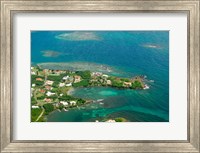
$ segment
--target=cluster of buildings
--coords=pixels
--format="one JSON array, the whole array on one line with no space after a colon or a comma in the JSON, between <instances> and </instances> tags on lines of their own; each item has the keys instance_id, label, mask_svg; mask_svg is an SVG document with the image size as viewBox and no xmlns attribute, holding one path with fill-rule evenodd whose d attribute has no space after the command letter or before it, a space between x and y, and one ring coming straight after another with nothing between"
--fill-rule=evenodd
<instances>
[{"instance_id":1,"label":"cluster of buildings","mask_svg":"<svg viewBox=\"0 0 200 153\"><path fill-rule=\"evenodd\" d=\"M32 75L36 76L34 77L35 82L40 82L44 84L39 88L37 88L37 83L32 83L31 86L31 97L36 96L36 100L38 98L37 95L38 94L43 95L44 99L40 99L39 101L43 103L51 103L57 107L60 105L62 105L65 107L71 106L75 106L77 103L77 102L72 100L70 101L66 101L60 100L59 102L59 97L65 96L64 95L64 93L62 93L58 94L57 91L58 88L66 87L70 87L74 84L72 83L77 83L81 81L83 81L82 80L81 76L75 75L63 75L59 83L57 80L52 79L48 79L48 76L61 76L61 74L65 74L66 72L67 71L58 70L54 70L46 69L40 70L35 67L31 67L31 75ZM39 108L39 106L37 106L33 105L32 108ZM56 85L55 87L55 83L56 81Z\"/></svg>"},{"instance_id":2,"label":"cluster of buildings","mask_svg":"<svg viewBox=\"0 0 200 153\"><path fill-rule=\"evenodd\" d=\"M60 101L59 103L65 106L75 106L77 102L75 101Z\"/></svg>"},{"instance_id":3,"label":"cluster of buildings","mask_svg":"<svg viewBox=\"0 0 200 153\"><path fill-rule=\"evenodd\" d=\"M109 79L109 76L100 72L92 72L91 77L92 75L92 79L89 81L92 83L96 83L98 82L103 85L112 86L112 80ZM122 86L128 88L132 86L133 79L132 81L131 79L128 81L123 81L123 82ZM122 82L120 79L121 78L117 78L116 76L115 81Z\"/></svg>"},{"instance_id":4,"label":"cluster of buildings","mask_svg":"<svg viewBox=\"0 0 200 153\"><path fill-rule=\"evenodd\" d=\"M59 105L61 104L67 107L68 106L74 106L76 105L76 101L59 101L59 97L62 97L64 93L58 94L57 91L60 88L68 87L72 87L74 83L78 83L85 79L78 75L74 72L70 72L68 73L73 73L72 75L65 73L68 71L58 70L44 69L42 70L36 67L31 67L31 75L35 75L34 76L36 83L33 82L31 85L31 97L32 97L38 94L42 95L44 95L40 97L45 97L40 101L47 103L52 103L56 102L55 105ZM89 81L91 86L100 86L104 85L106 86L110 86L114 85L114 82L120 82L122 83L122 87L128 88L132 86L132 83L136 80L141 79L141 77L132 79L127 79L122 81L122 78L112 77L107 76L109 75L104 74L101 72L91 72L91 77ZM62 76L59 82L55 79L51 79L47 76ZM37 87L37 83L41 84L39 90ZM149 88L146 84L143 89L147 89ZM108 121L112 123L113 120ZM33 108L37 108L35 105Z\"/></svg>"}]
</instances>

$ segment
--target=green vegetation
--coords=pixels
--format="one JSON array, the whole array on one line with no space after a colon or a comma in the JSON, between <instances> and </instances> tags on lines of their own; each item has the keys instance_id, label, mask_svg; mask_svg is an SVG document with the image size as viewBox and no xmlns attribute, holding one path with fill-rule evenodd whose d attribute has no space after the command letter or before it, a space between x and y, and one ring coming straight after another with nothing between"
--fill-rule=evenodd
<instances>
[{"instance_id":1,"label":"green vegetation","mask_svg":"<svg viewBox=\"0 0 200 153\"><path fill-rule=\"evenodd\" d=\"M61 103L58 108L58 109L62 110L64 107L63 103L62 105Z\"/></svg>"},{"instance_id":2,"label":"green vegetation","mask_svg":"<svg viewBox=\"0 0 200 153\"><path fill-rule=\"evenodd\" d=\"M73 83L73 87L88 87L89 85L89 80L82 80L82 81L75 83Z\"/></svg>"},{"instance_id":3,"label":"green vegetation","mask_svg":"<svg viewBox=\"0 0 200 153\"><path fill-rule=\"evenodd\" d=\"M52 87L57 88L59 85L60 81L56 81L58 80L54 81L53 85L52 86Z\"/></svg>"},{"instance_id":4,"label":"green vegetation","mask_svg":"<svg viewBox=\"0 0 200 153\"><path fill-rule=\"evenodd\" d=\"M46 121L44 117L43 115L42 118L41 116L37 122L45 122Z\"/></svg>"},{"instance_id":5,"label":"green vegetation","mask_svg":"<svg viewBox=\"0 0 200 153\"><path fill-rule=\"evenodd\" d=\"M126 122L128 121L124 118L121 117L113 119L117 122Z\"/></svg>"},{"instance_id":6,"label":"green vegetation","mask_svg":"<svg viewBox=\"0 0 200 153\"><path fill-rule=\"evenodd\" d=\"M74 97L69 95L64 95L61 97L58 98L60 99L58 100L63 101L75 100L78 99Z\"/></svg>"},{"instance_id":7,"label":"green vegetation","mask_svg":"<svg viewBox=\"0 0 200 153\"><path fill-rule=\"evenodd\" d=\"M34 108L36 109L31 109L31 122L37 121L36 120L40 114L41 114L42 110L41 108Z\"/></svg>"},{"instance_id":8,"label":"green vegetation","mask_svg":"<svg viewBox=\"0 0 200 153\"><path fill-rule=\"evenodd\" d=\"M38 100L42 100L47 97L43 95L42 96L38 96L37 99Z\"/></svg>"},{"instance_id":9,"label":"green vegetation","mask_svg":"<svg viewBox=\"0 0 200 153\"><path fill-rule=\"evenodd\" d=\"M143 87L141 82L137 80L133 82L131 88L134 89L142 89Z\"/></svg>"},{"instance_id":10,"label":"green vegetation","mask_svg":"<svg viewBox=\"0 0 200 153\"><path fill-rule=\"evenodd\" d=\"M127 78L120 78L121 81L125 82L129 82L131 80Z\"/></svg>"},{"instance_id":11,"label":"green vegetation","mask_svg":"<svg viewBox=\"0 0 200 153\"><path fill-rule=\"evenodd\" d=\"M67 93L70 88L71 87L62 87L58 88L55 88L55 91L51 90L53 91L51 92L57 92L59 96L59 94ZM57 90L58 91L56 91L56 90Z\"/></svg>"},{"instance_id":12,"label":"green vegetation","mask_svg":"<svg viewBox=\"0 0 200 153\"><path fill-rule=\"evenodd\" d=\"M43 106L45 110L45 113L48 114L54 110L54 106L52 104L48 103L46 104L43 105Z\"/></svg>"},{"instance_id":13,"label":"green vegetation","mask_svg":"<svg viewBox=\"0 0 200 153\"><path fill-rule=\"evenodd\" d=\"M79 105L83 105L82 104L86 103L86 101L82 99L79 98L77 101L78 106Z\"/></svg>"},{"instance_id":14,"label":"green vegetation","mask_svg":"<svg viewBox=\"0 0 200 153\"><path fill-rule=\"evenodd\" d=\"M91 72L89 71L76 71L76 74L80 76L82 77L80 78L86 79L90 79L91 77Z\"/></svg>"},{"instance_id":15,"label":"green vegetation","mask_svg":"<svg viewBox=\"0 0 200 153\"><path fill-rule=\"evenodd\" d=\"M55 75L57 76L53 75L55 76L49 75L48 75L47 79L50 80L52 80L56 82L60 82L65 75L66 77L66 72L65 74Z\"/></svg>"},{"instance_id":16,"label":"green vegetation","mask_svg":"<svg viewBox=\"0 0 200 153\"><path fill-rule=\"evenodd\" d=\"M34 97L31 97L31 105L33 105L37 104L37 102Z\"/></svg>"},{"instance_id":17,"label":"green vegetation","mask_svg":"<svg viewBox=\"0 0 200 153\"><path fill-rule=\"evenodd\" d=\"M36 81L34 82L35 81L31 82L37 85L35 86L42 86L44 83L44 81Z\"/></svg>"},{"instance_id":18,"label":"green vegetation","mask_svg":"<svg viewBox=\"0 0 200 153\"><path fill-rule=\"evenodd\" d=\"M113 80L112 83L113 88L114 87L121 88L123 87L123 82L117 80Z\"/></svg>"}]
</instances>

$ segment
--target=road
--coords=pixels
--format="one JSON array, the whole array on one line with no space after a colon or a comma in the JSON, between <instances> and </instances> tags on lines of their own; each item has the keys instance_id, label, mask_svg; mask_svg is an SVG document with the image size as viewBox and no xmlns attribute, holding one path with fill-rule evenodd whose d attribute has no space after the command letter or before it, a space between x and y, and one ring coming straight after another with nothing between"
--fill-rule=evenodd
<instances>
[{"instance_id":1,"label":"road","mask_svg":"<svg viewBox=\"0 0 200 153\"><path fill-rule=\"evenodd\" d=\"M42 112L41 113L35 121L36 122L40 119L45 111L45 110L42 106Z\"/></svg>"}]
</instances>

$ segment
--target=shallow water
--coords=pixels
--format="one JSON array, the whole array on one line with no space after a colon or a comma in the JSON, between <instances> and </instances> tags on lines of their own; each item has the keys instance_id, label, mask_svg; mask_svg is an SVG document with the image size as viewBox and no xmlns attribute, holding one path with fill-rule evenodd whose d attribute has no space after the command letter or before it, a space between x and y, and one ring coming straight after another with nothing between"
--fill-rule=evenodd
<instances>
[{"instance_id":1,"label":"shallow water","mask_svg":"<svg viewBox=\"0 0 200 153\"><path fill-rule=\"evenodd\" d=\"M48 121L72 121L71 116L76 117L76 121L93 121L110 117L114 118L119 117L123 117L130 121L168 121L168 111L161 108L159 103L155 102L151 97L151 93L150 90L130 90L132 89L122 90L113 88L97 87L93 87L91 88L82 88L74 90L72 94L73 96L87 99L91 99L96 100L101 99L101 102L95 101L94 103L88 104L84 106L77 111L77 109L70 110L66 112L54 112L48 117ZM134 115L130 115L132 111Z\"/></svg>"}]
</instances>

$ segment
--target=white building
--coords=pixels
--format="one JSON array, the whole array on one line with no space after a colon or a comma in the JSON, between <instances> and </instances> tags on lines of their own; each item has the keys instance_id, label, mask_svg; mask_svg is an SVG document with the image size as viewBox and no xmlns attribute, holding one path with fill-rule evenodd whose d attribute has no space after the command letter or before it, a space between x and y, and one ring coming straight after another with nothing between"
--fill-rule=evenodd
<instances>
[{"instance_id":1,"label":"white building","mask_svg":"<svg viewBox=\"0 0 200 153\"><path fill-rule=\"evenodd\" d=\"M48 96L51 96L56 94L49 91L45 94Z\"/></svg>"},{"instance_id":2,"label":"white building","mask_svg":"<svg viewBox=\"0 0 200 153\"><path fill-rule=\"evenodd\" d=\"M59 87L61 87L65 86L65 83L59 83Z\"/></svg>"},{"instance_id":3,"label":"white building","mask_svg":"<svg viewBox=\"0 0 200 153\"><path fill-rule=\"evenodd\" d=\"M65 101L61 101L59 102L65 106L69 105L67 104L69 103Z\"/></svg>"},{"instance_id":4,"label":"white building","mask_svg":"<svg viewBox=\"0 0 200 153\"><path fill-rule=\"evenodd\" d=\"M76 105L76 101L70 101L70 105Z\"/></svg>"},{"instance_id":5,"label":"white building","mask_svg":"<svg viewBox=\"0 0 200 153\"><path fill-rule=\"evenodd\" d=\"M47 85L51 85L55 82L53 81L47 80L45 83Z\"/></svg>"},{"instance_id":6,"label":"white building","mask_svg":"<svg viewBox=\"0 0 200 153\"><path fill-rule=\"evenodd\" d=\"M39 106L32 106L33 109L39 108Z\"/></svg>"},{"instance_id":7,"label":"white building","mask_svg":"<svg viewBox=\"0 0 200 153\"><path fill-rule=\"evenodd\" d=\"M111 80L108 80L106 81L107 85L112 85L112 84Z\"/></svg>"},{"instance_id":8,"label":"white building","mask_svg":"<svg viewBox=\"0 0 200 153\"><path fill-rule=\"evenodd\" d=\"M65 76L64 75L63 80L68 80L69 78L69 76Z\"/></svg>"},{"instance_id":9,"label":"white building","mask_svg":"<svg viewBox=\"0 0 200 153\"><path fill-rule=\"evenodd\" d=\"M104 78L108 78L109 76L105 74L103 74L102 77Z\"/></svg>"},{"instance_id":10,"label":"white building","mask_svg":"<svg viewBox=\"0 0 200 153\"><path fill-rule=\"evenodd\" d=\"M36 73L32 71L31 74L32 75L36 75Z\"/></svg>"},{"instance_id":11,"label":"white building","mask_svg":"<svg viewBox=\"0 0 200 153\"><path fill-rule=\"evenodd\" d=\"M35 84L32 84L32 87L35 87Z\"/></svg>"},{"instance_id":12,"label":"white building","mask_svg":"<svg viewBox=\"0 0 200 153\"><path fill-rule=\"evenodd\" d=\"M79 76L74 76L74 83L77 83L81 81L81 77Z\"/></svg>"},{"instance_id":13,"label":"white building","mask_svg":"<svg viewBox=\"0 0 200 153\"><path fill-rule=\"evenodd\" d=\"M69 83L65 85L68 87L73 85L71 84L73 83Z\"/></svg>"}]
</instances>

